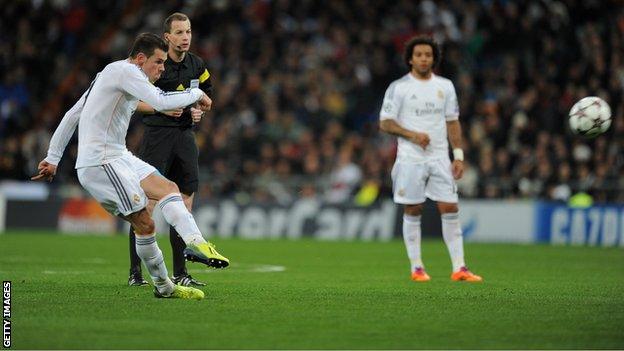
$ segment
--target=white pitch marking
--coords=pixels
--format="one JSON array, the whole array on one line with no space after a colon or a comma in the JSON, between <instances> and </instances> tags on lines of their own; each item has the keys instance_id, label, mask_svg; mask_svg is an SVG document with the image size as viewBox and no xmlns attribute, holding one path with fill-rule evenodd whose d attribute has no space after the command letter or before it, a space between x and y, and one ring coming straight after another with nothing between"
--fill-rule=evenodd
<instances>
[{"instance_id":1,"label":"white pitch marking","mask_svg":"<svg viewBox=\"0 0 624 351\"><path fill-rule=\"evenodd\" d=\"M68 262L54 259L42 260L35 260L34 258L22 257L9 257L7 258L3 258L0 262L13 263L28 263L35 262L49 264L64 264ZM109 261L103 258L97 257L92 257L94 258L89 258L78 261L79 263L92 264L105 264L109 262Z\"/></svg>"},{"instance_id":2,"label":"white pitch marking","mask_svg":"<svg viewBox=\"0 0 624 351\"><path fill-rule=\"evenodd\" d=\"M285 266L274 265L258 264L233 264L226 268L226 271L234 270L236 272L242 272L265 273L269 273L282 272L286 270ZM207 268L203 269L189 269L189 273L209 273L218 271L214 269Z\"/></svg>"},{"instance_id":3,"label":"white pitch marking","mask_svg":"<svg viewBox=\"0 0 624 351\"><path fill-rule=\"evenodd\" d=\"M92 274L95 272L93 271L71 271L65 270L61 271L53 270L45 270L41 273L46 274L51 274L70 275L90 274Z\"/></svg>"},{"instance_id":4,"label":"white pitch marking","mask_svg":"<svg viewBox=\"0 0 624 351\"><path fill-rule=\"evenodd\" d=\"M108 261L102 258L96 257L88 259L86 259L82 260L83 263L94 264L104 264L108 263Z\"/></svg>"},{"instance_id":5,"label":"white pitch marking","mask_svg":"<svg viewBox=\"0 0 624 351\"><path fill-rule=\"evenodd\" d=\"M274 265L261 265L259 266L251 269L252 272L266 273L277 272L282 272L286 270L286 267L282 266Z\"/></svg>"}]
</instances>

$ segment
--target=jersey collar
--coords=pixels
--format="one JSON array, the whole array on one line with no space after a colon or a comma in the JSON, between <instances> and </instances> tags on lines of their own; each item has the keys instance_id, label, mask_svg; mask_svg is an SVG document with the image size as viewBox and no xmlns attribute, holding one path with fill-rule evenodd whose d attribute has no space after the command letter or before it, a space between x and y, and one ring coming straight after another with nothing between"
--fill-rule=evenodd
<instances>
[{"instance_id":1,"label":"jersey collar","mask_svg":"<svg viewBox=\"0 0 624 351\"><path fill-rule=\"evenodd\" d=\"M432 72L430 78L426 80L419 79L415 77L415 76L410 73L412 72L408 72L407 74L411 79L415 81L424 83L432 81L436 77L435 73Z\"/></svg>"},{"instance_id":2,"label":"jersey collar","mask_svg":"<svg viewBox=\"0 0 624 351\"><path fill-rule=\"evenodd\" d=\"M189 52L186 52L182 61L178 62L176 62L170 58L168 54L168 61L170 65L180 66L185 69L189 67L188 61L189 59Z\"/></svg>"}]
</instances>

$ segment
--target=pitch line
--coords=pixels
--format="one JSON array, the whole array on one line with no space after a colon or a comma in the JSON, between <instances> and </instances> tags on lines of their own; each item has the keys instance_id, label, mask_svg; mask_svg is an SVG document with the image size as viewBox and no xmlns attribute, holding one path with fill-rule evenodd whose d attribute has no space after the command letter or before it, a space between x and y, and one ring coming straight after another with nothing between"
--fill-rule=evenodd
<instances>
[{"instance_id":1,"label":"pitch line","mask_svg":"<svg viewBox=\"0 0 624 351\"><path fill-rule=\"evenodd\" d=\"M258 264L232 264L227 268L223 271L229 271L240 272L247 273L245 272L256 273L273 273L282 272L286 270L285 266L278 265ZM206 268L202 269L197 268L193 269L188 269L189 273L207 273L216 272L217 270Z\"/></svg>"}]
</instances>

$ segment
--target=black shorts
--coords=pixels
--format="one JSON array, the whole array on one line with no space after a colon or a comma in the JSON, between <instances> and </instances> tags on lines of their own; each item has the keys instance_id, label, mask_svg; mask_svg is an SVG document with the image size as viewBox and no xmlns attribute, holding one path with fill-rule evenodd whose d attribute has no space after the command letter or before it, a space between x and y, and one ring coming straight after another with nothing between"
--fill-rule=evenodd
<instances>
[{"instance_id":1,"label":"black shorts","mask_svg":"<svg viewBox=\"0 0 624 351\"><path fill-rule=\"evenodd\" d=\"M195 139L195 136L191 128L169 127L144 126L144 133L138 155L139 158L155 167L163 176L176 183L182 193L189 195L198 191L198 150Z\"/></svg>"}]
</instances>

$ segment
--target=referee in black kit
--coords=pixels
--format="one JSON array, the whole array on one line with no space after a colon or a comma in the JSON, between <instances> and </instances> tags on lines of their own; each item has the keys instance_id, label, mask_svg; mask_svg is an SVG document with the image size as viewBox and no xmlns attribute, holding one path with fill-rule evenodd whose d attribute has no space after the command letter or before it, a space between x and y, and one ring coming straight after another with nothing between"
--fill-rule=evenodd
<instances>
[{"instance_id":1,"label":"referee in black kit","mask_svg":"<svg viewBox=\"0 0 624 351\"><path fill-rule=\"evenodd\" d=\"M145 126L143 139L137 156L154 167L163 175L178 185L187 208L191 211L194 194L198 189L198 150L192 125L200 121L203 114L201 110L191 107L183 110L157 111L141 101L136 111L144 114L142 120ZM168 45L168 58L165 62L165 71L154 85L165 92L181 91L189 88L198 87L211 97L212 89L210 74L201 58L189 52L192 37L190 20L185 14L175 12L164 21L164 38ZM192 278L187 272L183 252L185 244L174 228L170 226L170 239L173 255L173 282L186 286L202 286L206 284ZM143 278L141 271L141 261L136 252L135 243L135 235L131 227L129 235L130 241L130 274L128 282L129 286L139 286L149 284ZM155 204L150 201L150 211Z\"/></svg>"}]
</instances>

